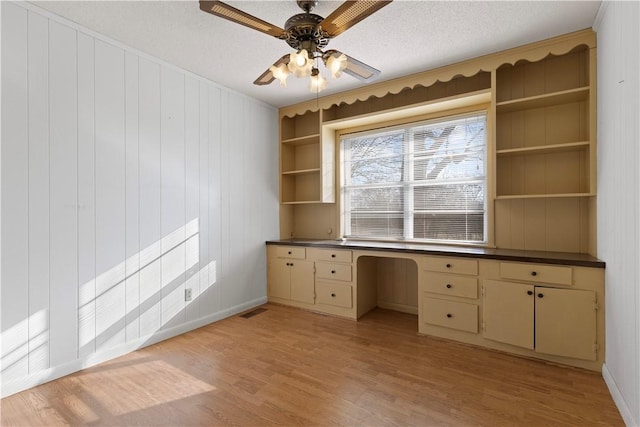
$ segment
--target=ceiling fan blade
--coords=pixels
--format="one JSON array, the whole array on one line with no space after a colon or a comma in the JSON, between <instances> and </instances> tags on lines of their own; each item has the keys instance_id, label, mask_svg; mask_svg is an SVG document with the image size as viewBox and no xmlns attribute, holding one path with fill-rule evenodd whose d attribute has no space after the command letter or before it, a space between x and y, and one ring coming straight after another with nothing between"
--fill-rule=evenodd
<instances>
[{"instance_id":1,"label":"ceiling fan blade","mask_svg":"<svg viewBox=\"0 0 640 427\"><path fill-rule=\"evenodd\" d=\"M335 37L390 3L393 0L377 1L378 0L366 1L361 0L359 1L346 1L327 17L319 24L331 37Z\"/></svg>"},{"instance_id":2,"label":"ceiling fan blade","mask_svg":"<svg viewBox=\"0 0 640 427\"><path fill-rule=\"evenodd\" d=\"M262 74L253 82L256 85L267 85L274 81L275 78L270 68ZM274 67L278 67L280 64L284 64L288 63L289 59L289 54L284 55L273 64Z\"/></svg>"},{"instance_id":3,"label":"ceiling fan blade","mask_svg":"<svg viewBox=\"0 0 640 427\"><path fill-rule=\"evenodd\" d=\"M348 55L344 54L347 60L346 63L346 67L341 71L363 81L367 82L376 78L381 72L378 70ZM336 50L329 50L324 53L323 58L325 60L331 56L338 57L344 53Z\"/></svg>"},{"instance_id":4,"label":"ceiling fan blade","mask_svg":"<svg viewBox=\"0 0 640 427\"><path fill-rule=\"evenodd\" d=\"M275 37L279 37L284 31L283 29L253 16L220 1L211 1L199 0L200 9L206 12L256 30Z\"/></svg>"}]
</instances>

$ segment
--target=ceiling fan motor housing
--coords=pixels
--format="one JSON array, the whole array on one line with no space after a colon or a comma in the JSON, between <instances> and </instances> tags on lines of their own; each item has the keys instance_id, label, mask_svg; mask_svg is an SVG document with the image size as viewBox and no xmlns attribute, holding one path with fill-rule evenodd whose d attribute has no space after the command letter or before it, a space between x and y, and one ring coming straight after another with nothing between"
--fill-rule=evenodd
<instances>
[{"instance_id":1,"label":"ceiling fan motor housing","mask_svg":"<svg viewBox=\"0 0 640 427\"><path fill-rule=\"evenodd\" d=\"M319 24L325 19L318 15L310 13L302 13L293 16L285 22L286 42L293 48L297 50L306 49L311 54L318 49L322 49L326 47L330 39L327 35L323 33Z\"/></svg>"}]
</instances>

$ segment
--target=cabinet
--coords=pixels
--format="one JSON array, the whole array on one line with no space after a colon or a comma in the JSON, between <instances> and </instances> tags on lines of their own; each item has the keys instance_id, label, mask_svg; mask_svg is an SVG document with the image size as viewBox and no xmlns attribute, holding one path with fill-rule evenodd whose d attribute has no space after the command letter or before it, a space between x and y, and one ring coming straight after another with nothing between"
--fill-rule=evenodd
<instances>
[{"instance_id":1,"label":"cabinet","mask_svg":"<svg viewBox=\"0 0 640 427\"><path fill-rule=\"evenodd\" d=\"M305 260L305 248L281 247L277 247L274 251L274 256L270 257L268 264L268 296L271 300L280 301L294 301L311 304L314 303L314 263Z\"/></svg>"},{"instance_id":2,"label":"cabinet","mask_svg":"<svg viewBox=\"0 0 640 427\"><path fill-rule=\"evenodd\" d=\"M334 143L326 138L322 138L320 130L320 111L295 115L291 117L283 116L280 122L280 200L282 204L329 203L335 202L334 178L335 170L335 152Z\"/></svg>"},{"instance_id":3,"label":"cabinet","mask_svg":"<svg viewBox=\"0 0 640 427\"><path fill-rule=\"evenodd\" d=\"M423 271L422 277L419 283L419 289L421 297L419 310L420 322L420 333L427 333L428 324L473 333L478 333L478 323L477 286L478 260L443 257L424 257L421 262Z\"/></svg>"},{"instance_id":4,"label":"cabinet","mask_svg":"<svg viewBox=\"0 0 640 427\"><path fill-rule=\"evenodd\" d=\"M267 250L268 268L268 297L270 301L329 314L351 318L356 318L354 298L355 294L353 280L352 251L342 250L307 248L298 246L268 246Z\"/></svg>"},{"instance_id":5,"label":"cabinet","mask_svg":"<svg viewBox=\"0 0 640 427\"><path fill-rule=\"evenodd\" d=\"M315 261L315 279L316 299L317 309L323 312L332 314L345 315L349 317L355 317L354 303L353 278L352 251L325 249L310 249L310 255Z\"/></svg>"},{"instance_id":6,"label":"cabinet","mask_svg":"<svg viewBox=\"0 0 640 427\"><path fill-rule=\"evenodd\" d=\"M483 336L488 339L529 349L542 353L588 360L596 360L597 345L596 334L596 292L586 290L562 289L511 282L485 280L483 284Z\"/></svg>"}]
</instances>

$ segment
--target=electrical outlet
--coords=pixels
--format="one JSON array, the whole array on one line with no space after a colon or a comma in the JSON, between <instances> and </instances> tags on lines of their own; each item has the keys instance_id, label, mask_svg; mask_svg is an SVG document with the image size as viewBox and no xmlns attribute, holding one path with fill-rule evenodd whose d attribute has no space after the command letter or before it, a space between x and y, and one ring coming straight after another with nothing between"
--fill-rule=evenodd
<instances>
[{"instance_id":1,"label":"electrical outlet","mask_svg":"<svg viewBox=\"0 0 640 427\"><path fill-rule=\"evenodd\" d=\"M186 290L185 288L185 301L189 301L192 300L192 290L191 288L187 288Z\"/></svg>"}]
</instances>

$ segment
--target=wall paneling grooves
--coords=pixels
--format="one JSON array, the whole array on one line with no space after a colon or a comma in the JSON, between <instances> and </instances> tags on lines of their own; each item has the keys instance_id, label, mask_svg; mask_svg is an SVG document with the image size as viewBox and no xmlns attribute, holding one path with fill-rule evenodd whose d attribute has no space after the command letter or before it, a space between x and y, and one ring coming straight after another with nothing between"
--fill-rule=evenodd
<instances>
[{"instance_id":1,"label":"wall paneling grooves","mask_svg":"<svg viewBox=\"0 0 640 427\"><path fill-rule=\"evenodd\" d=\"M2 243L1 275L2 391L4 396L230 315L266 301L266 271L264 241L278 237L277 109L116 43L30 5L2 1L2 142L1 161ZM185 302L185 289L192 291L192 299Z\"/></svg>"}]
</instances>

